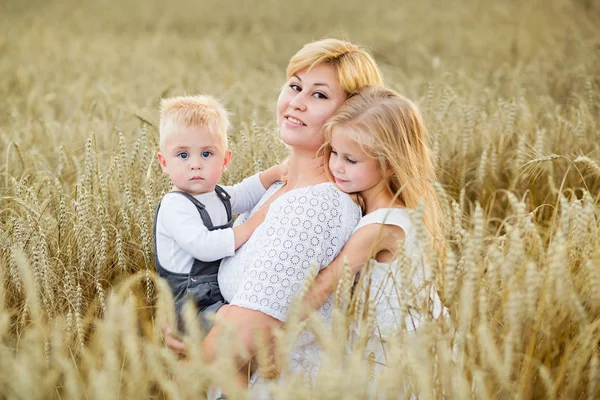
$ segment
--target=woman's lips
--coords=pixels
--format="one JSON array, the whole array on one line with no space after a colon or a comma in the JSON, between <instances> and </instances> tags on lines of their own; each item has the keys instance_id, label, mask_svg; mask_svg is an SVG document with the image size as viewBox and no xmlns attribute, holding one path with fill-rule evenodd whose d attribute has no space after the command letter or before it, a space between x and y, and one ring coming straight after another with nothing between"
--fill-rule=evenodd
<instances>
[{"instance_id":1,"label":"woman's lips","mask_svg":"<svg viewBox=\"0 0 600 400\"><path fill-rule=\"evenodd\" d=\"M287 115L283 118L285 118L287 124L291 126L306 126L306 124L302 121L299 119L289 115Z\"/></svg>"}]
</instances>

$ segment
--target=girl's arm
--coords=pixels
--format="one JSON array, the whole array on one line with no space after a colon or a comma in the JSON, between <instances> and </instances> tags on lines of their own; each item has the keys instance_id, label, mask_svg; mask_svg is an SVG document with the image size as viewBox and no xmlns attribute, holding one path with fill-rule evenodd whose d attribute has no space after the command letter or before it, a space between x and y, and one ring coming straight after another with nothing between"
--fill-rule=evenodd
<instances>
[{"instance_id":1,"label":"girl's arm","mask_svg":"<svg viewBox=\"0 0 600 400\"><path fill-rule=\"evenodd\" d=\"M342 250L333 262L319 272L304 299L305 311L316 310L322 306L335 290L344 273L344 266L347 264L350 268L352 276L359 272L370 258L376 258L378 253L386 251L393 253L396 251L398 240L404 239L404 232L400 227L393 225L369 224L358 229L350 238L346 243Z\"/></svg>"}]
</instances>

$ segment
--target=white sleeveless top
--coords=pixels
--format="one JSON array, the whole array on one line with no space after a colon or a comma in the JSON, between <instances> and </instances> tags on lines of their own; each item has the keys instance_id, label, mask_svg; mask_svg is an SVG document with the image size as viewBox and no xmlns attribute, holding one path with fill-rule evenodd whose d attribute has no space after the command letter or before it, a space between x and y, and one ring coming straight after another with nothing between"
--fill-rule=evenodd
<instances>
[{"instance_id":1,"label":"white sleeveless top","mask_svg":"<svg viewBox=\"0 0 600 400\"><path fill-rule=\"evenodd\" d=\"M370 291L370 297L375 303L375 336L384 339L393 335L403 328L410 332L417 329L424 319L417 309L421 310L426 306L431 312L434 317L439 316L443 308L436 291L429 282L430 276L424 269L419 259L419 248L416 238L416 233L410 218L408 209L403 208L383 208L363 216L355 228L355 232L362 227L371 224L394 225L402 228L405 234L405 253L410 261L409 271L400 271L396 260L389 264L370 259L371 276ZM407 303L403 311L401 305L401 298ZM367 293L361 288L363 295Z\"/></svg>"}]
</instances>

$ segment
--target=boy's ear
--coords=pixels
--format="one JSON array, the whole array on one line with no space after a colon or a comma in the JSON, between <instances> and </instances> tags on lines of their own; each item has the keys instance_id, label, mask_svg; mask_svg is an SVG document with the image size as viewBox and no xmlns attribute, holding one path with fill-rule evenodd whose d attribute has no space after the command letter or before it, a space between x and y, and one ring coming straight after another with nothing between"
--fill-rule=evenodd
<instances>
[{"instance_id":1,"label":"boy's ear","mask_svg":"<svg viewBox=\"0 0 600 400\"><path fill-rule=\"evenodd\" d=\"M159 153L158 151L157 156L158 160L162 170L166 173L166 171L167 163L165 158L160 151Z\"/></svg>"},{"instance_id":2,"label":"boy's ear","mask_svg":"<svg viewBox=\"0 0 600 400\"><path fill-rule=\"evenodd\" d=\"M229 149L228 148L225 152L223 166L223 172L227 170L232 156L232 151Z\"/></svg>"}]
</instances>

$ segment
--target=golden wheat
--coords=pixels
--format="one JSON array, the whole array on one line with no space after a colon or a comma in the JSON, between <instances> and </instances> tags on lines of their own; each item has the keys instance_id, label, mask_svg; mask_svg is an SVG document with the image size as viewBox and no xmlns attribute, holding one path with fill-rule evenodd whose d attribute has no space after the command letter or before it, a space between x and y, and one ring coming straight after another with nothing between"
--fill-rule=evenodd
<instances>
[{"instance_id":1,"label":"golden wheat","mask_svg":"<svg viewBox=\"0 0 600 400\"><path fill-rule=\"evenodd\" d=\"M231 331L220 339L221 358L213 365L203 365L199 344L201 334L190 308L185 317L191 356L185 365L161 343L161 323L175 324L169 288L153 274L152 222L154 207L170 186L155 160L159 98L187 93L209 93L219 96L234 114L230 143L234 156L223 183L233 183L286 157L286 148L278 139L273 112L288 58L304 43L324 36L345 36L369 46L383 69L387 84L419 102L432 139L432 151L440 179L435 186L442 205L447 257L436 257L425 243L421 209L412 213L421 242L419 264L410 260L399 245L400 282L409 282L418 267L430 274L424 286L435 286L449 314L435 320L430 302L417 300L419 288L396 285L403 314L412 306L426 317L414 334L401 329L387 343L384 368L365 349L370 336L377 333L372 289L363 297L358 285L352 294L352 277L345 273L335 295L337 309L332 326L294 306L284 330L275 332L274 363L281 366L282 379L265 385L274 398L475 398L480 399L597 398L600 330L600 81L600 8L592 1L572 0L486 2L482 0L405 2L379 0L367 6L362 2L239 2L229 6L184 0L168 3L151 0L142 4L30 0L0 4L0 155L0 398L197 398L212 386L220 385L231 398L245 398L245 391L236 386ZM316 380L310 384L291 370L289 355L302 328L308 328L323 346L323 364ZM267 375L272 354L265 351L257 356L258 370ZM346 340L359 319L357 343ZM361 279L368 283L368 267Z\"/></svg>"}]
</instances>

